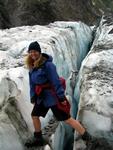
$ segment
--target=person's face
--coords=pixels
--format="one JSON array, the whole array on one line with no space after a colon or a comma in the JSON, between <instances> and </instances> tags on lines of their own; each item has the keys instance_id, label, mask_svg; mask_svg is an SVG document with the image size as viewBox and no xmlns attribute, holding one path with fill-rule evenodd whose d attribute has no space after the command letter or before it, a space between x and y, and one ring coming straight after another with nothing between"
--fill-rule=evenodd
<instances>
[{"instance_id":1,"label":"person's face","mask_svg":"<svg viewBox=\"0 0 113 150\"><path fill-rule=\"evenodd\" d=\"M30 57L35 61L36 60L40 57L40 52L39 52L35 50L30 50L29 53Z\"/></svg>"}]
</instances>

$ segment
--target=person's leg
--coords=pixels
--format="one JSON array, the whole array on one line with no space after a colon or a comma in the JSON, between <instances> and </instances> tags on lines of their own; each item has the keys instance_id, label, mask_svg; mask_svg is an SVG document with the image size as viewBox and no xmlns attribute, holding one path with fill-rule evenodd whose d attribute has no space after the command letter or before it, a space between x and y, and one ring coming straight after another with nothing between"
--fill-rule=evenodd
<instances>
[{"instance_id":1,"label":"person's leg","mask_svg":"<svg viewBox=\"0 0 113 150\"><path fill-rule=\"evenodd\" d=\"M41 124L40 120L38 116L32 116L33 125L35 130L35 132L40 132L41 130Z\"/></svg>"},{"instance_id":2,"label":"person's leg","mask_svg":"<svg viewBox=\"0 0 113 150\"><path fill-rule=\"evenodd\" d=\"M80 122L71 117L70 114L68 114L65 112L61 110L57 107L57 105L56 105L52 107L51 108L53 113L58 121L63 121L68 124L76 130L81 136L83 140L90 140L92 137L91 136L86 130L80 123Z\"/></svg>"},{"instance_id":3,"label":"person's leg","mask_svg":"<svg viewBox=\"0 0 113 150\"><path fill-rule=\"evenodd\" d=\"M78 132L82 135L85 133L85 128L79 123L80 122L74 119L75 118L70 117L69 119L65 120L65 124L66 122L68 124L72 127Z\"/></svg>"},{"instance_id":4,"label":"person's leg","mask_svg":"<svg viewBox=\"0 0 113 150\"><path fill-rule=\"evenodd\" d=\"M25 146L29 148L29 147L42 146L43 146L45 141L44 140L42 134L41 128L41 124L39 116L41 116L45 117L46 113L47 115L48 108L46 108L42 105L44 104L41 104L39 105L35 104L31 114L32 119L34 128L34 136L28 140L25 144Z\"/></svg>"},{"instance_id":5,"label":"person's leg","mask_svg":"<svg viewBox=\"0 0 113 150\"><path fill-rule=\"evenodd\" d=\"M34 104L34 105L33 109L31 113L31 117L32 119L35 132L40 132L41 130L41 124L39 116L40 118L40 116L45 117L47 113L49 108L47 108L42 104L44 103L36 104L38 103Z\"/></svg>"},{"instance_id":6,"label":"person's leg","mask_svg":"<svg viewBox=\"0 0 113 150\"><path fill-rule=\"evenodd\" d=\"M39 118L40 117L31 115L33 123L34 129L34 136L32 137L28 140L27 141L25 144L25 146L29 148L29 147L42 146L44 145L44 141L42 135L41 127L41 123Z\"/></svg>"},{"instance_id":7,"label":"person's leg","mask_svg":"<svg viewBox=\"0 0 113 150\"><path fill-rule=\"evenodd\" d=\"M86 130L80 123L80 122L71 117L69 119L65 120L65 123L69 124L69 125L75 129L81 136L81 138L85 141L89 141L93 139L93 138Z\"/></svg>"},{"instance_id":8,"label":"person's leg","mask_svg":"<svg viewBox=\"0 0 113 150\"><path fill-rule=\"evenodd\" d=\"M81 134L81 135L84 134L85 130L85 128L79 123L80 122L76 120L71 117L70 114L68 114L60 109L59 109L57 105L56 105L52 107L51 108L51 109L53 113L58 121L64 121L71 126Z\"/></svg>"}]
</instances>

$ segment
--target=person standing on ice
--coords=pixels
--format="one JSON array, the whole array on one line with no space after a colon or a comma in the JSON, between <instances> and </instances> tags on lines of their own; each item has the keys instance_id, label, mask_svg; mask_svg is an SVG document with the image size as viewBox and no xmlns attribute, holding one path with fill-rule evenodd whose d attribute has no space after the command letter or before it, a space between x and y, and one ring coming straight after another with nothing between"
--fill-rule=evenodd
<instances>
[{"instance_id":1,"label":"person standing on ice","mask_svg":"<svg viewBox=\"0 0 113 150\"><path fill-rule=\"evenodd\" d=\"M30 95L31 101L31 102L34 106L31 115L34 127L34 134L33 138L29 141L26 141L25 145L26 147L43 146L44 144L44 140L42 136L40 117L40 116L45 117L49 109L51 109L54 115L58 121L63 121L75 129L81 136L83 140L89 140L92 138L82 125L78 121L71 117L70 113L65 111L64 111L67 105L67 100L65 96L65 90L62 85L60 79L59 81L59 76L57 72L55 64L53 64L52 60L52 56L49 55L45 53L41 53L41 49L39 43L35 41L31 43L30 44L28 48L28 55L26 61L27 66L29 70ZM57 104L58 100L59 101L64 109L60 109Z\"/></svg>"}]
</instances>

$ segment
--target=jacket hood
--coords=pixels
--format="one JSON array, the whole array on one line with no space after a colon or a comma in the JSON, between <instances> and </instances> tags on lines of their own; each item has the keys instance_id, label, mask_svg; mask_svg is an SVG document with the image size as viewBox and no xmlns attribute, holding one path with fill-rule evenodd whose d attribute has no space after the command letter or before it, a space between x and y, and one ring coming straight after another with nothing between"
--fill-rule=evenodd
<instances>
[{"instance_id":1,"label":"jacket hood","mask_svg":"<svg viewBox=\"0 0 113 150\"><path fill-rule=\"evenodd\" d=\"M42 57L46 58L46 59L45 63L47 61L52 62L53 61L53 57L52 56L45 53L42 53Z\"/></svg>"}]
</instances>

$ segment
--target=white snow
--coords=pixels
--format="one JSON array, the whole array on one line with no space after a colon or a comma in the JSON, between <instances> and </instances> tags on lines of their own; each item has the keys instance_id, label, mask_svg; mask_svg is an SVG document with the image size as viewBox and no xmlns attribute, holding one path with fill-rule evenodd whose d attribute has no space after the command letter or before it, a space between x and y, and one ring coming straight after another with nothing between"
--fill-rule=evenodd
<instances>
[{"instance_id":1,"label":"white snow","mask_svg":"<svg viewBox=\"0 0 113 150\"><path fill-rule=\"evenodd\" d=\"M5 114L7 116L6 119L8 122L9 128L7 128L7 124L2 121L0 124L1 131L4 136L0 136L0 141L3 141L4 144L0 143L0 146L2 146L2 150L6 150L15 149L22 150L21 142L18 138L17 129L15 129L15 122L10 123L10 120L7 115L4 111L8 104L10 98L16 100L17 107L28 127L29 131L33 132L34 131L30 114L33 106L30 103L29 88L28 71L24 65L25 57L27 53L28 45L33 41L38 41L41 46L42 51L52 55L54 59L54 63L56 64L59 75L63 76L67 79L69 78L72 71L74 72L80 68L81 62L87 53L89 45L92 39L92 32L90 28L86 25L81 22L56 22L46 26L38 26L40 25L32 26L26 26L8 29L4 30L0 30L0 60L0 103L1 115ZM58 146L55 150L62 150L61 146L64 141L65 137L65 128L59 126L59 132L55 134L55 140L62 136L61 140L54 143ZM47 125L48 120L51 118L52 114L53 113L49 112L46 118L41 120L42 128ZM70 82L68 82L68 89L70 92ZM67 91L67 93L71 98L72 94ZM16 114L18 118L18 112L15 112L15 116ZM14 141L12 145L10 140ZM8 136L11 136L11 138L8 139ZM17 144L16 148L13 147ZM45 149L49 149L47 146ZM74 81L76 79L71 79Z\"/></svg>"},{"instance_id":2,"label":"white snow","mask_svg":"<svg viewBox=\"0 0 113 150\"><path fill-rule=\"evenodd\" d=\"M78 117L82 122L87 127L89 131L95 135L105 137L109 142L109 139L113 140L113 136L112 132L113 126L113 79L113 50L112 46L113 40L113 34L109 34L109 31L113 29L113 24L109 25L103 23L103 19L102 21L96 32L96 36L90 51L89 52L87 56L82 63L82 64L79 75L79 82L80 90L79 88L80 100ZM102 136L102 133L106 133L104 134Z\"/></svg>"}]
</instances>

